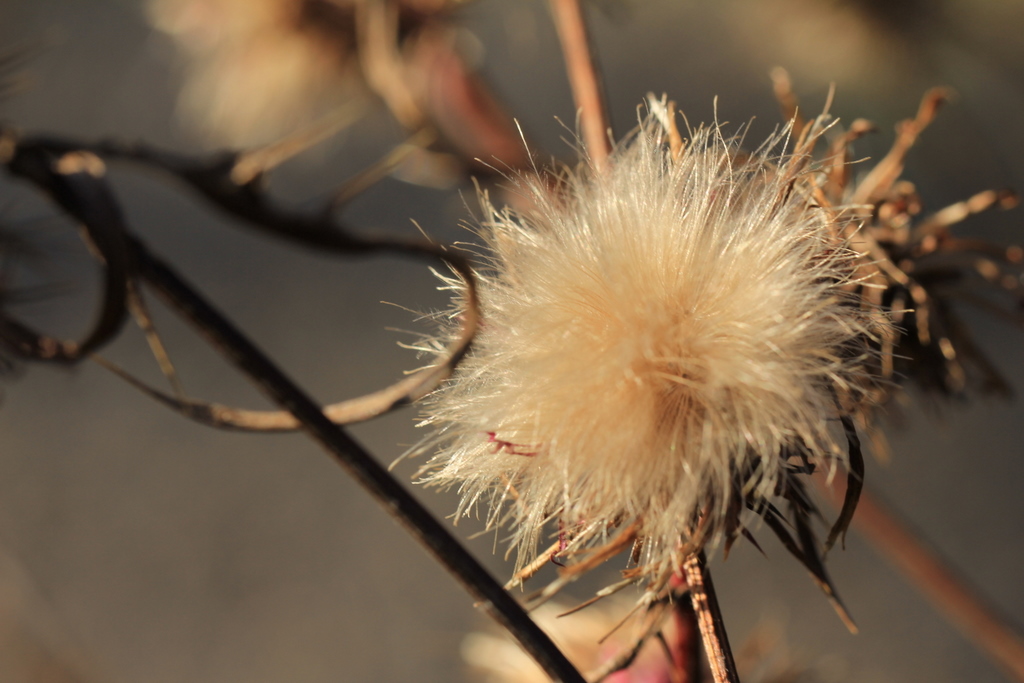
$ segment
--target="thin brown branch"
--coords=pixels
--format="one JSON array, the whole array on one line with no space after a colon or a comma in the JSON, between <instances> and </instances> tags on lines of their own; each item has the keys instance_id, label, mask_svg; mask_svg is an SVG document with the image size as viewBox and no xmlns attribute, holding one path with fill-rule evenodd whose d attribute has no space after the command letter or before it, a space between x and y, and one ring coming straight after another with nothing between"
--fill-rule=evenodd
<instances>
[{"instance_id":1,"label":"thin brown branch","mask_svg":"<svg viewBox=\"0 0 1024 683\"><path fill-rule=\"evenodd\" d=\"M596 63L591 50L587 30L579 0L550 0L551 7L566 63L567 72L577 108L583 141L594 167L599 170L603 168L611 149L609 137L610 125Z\"/></svg>"},{"instance_id":2,"label":"thin brown branch","mask_svg":"<svg viewBox=\"0 0 1024 683\"><path fill-rule=\"evenodd\" d=\"M933 235L946 235L949 227L964 220L970 216L990 209L997 206L1004 209L1009 209L1017 206L1019 199L1015 192L1006 188L983 191L967 199L948 206L925 219L914 228L912 238L916 242L920 242Z\"/></svg>"},{"instance_id":3,"label":"thin brown branch","mask_svg":"<svg viewBox=\"0 0 1024 683\"><path fill-rule=\"evenodd\" d=\"M934 119L938 110L953 94L946 88L933 88L924 95L915 118L902 121L897 126L897 137L888 153L858 185L850 201L851 204L869 204L879 201L890 189L902 173L907 154L919 136Z\"/></svg>"},{"instance_id":4,"label":"thin brown branch","mask_svg":"<svg viewBox=\"0 0 1024 683\"><path fill-rule=\"evenodd\" d=\"M131 281L130 285L127 305L137 325L144 335L150 348L151 353L171 387L174 395L180 398L185 396L184 389L176 370L161 336L157 330L151 314L137 282Z\"/></svg>"},{"instance_id":5,"label":"thin brown branch","mask_svg":"<svg viewBox=\"0 0 1024 683\"><path fill-rule=\"evenodd\" d=\"M362 113L361 108L351 104L340 108L331 115L278 141L254 150L239 154L231 174L232 181L240 186L246 185L278 166L344 130L357 121Z\"/></svg>"},{"instance_id":6,"label":"thin brown branch","mask_svg":"<svg viewBox=\"0 0 1024 683\"><path fill-rule=\"evenodd\" d=\"M793 136L798 139L806 125L806 120L799 114L799 102L792 88L792 83L788 71L781 67L774 67L769 74L773 84L773 91L782 111L783 121L793 123Z\"/></svg>"}]
</instances>

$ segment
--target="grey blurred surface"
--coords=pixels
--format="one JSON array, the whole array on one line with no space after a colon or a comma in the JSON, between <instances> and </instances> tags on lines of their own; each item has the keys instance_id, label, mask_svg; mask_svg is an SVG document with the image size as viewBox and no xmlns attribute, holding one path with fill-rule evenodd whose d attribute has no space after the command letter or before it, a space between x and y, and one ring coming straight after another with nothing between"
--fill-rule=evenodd
<instances>
[{"instance_id":1,"label":"grey blurred surface","mask_svg":"<svg viewBox=\"0 0 1024 683\"><path fill-rule=\"evenodd\" d=\"M463 634L484 624L465 594L327 457L301 436L262 437L212 431L173 415L93 364L70 371L32 365L4 384L0 420L0 544L36 595L28 611L48 614L44 625L97 681L401 682L465 680L457 649ZM788 67L809 111L821 107L830 81L838 82L834 111L846 121L862 115L878 122L883 132L860 151L877 157L891 141L892 123L911 114L926 87L947 83L961 93L913 151L908 172L933 210L994 185L1024 187L1024 4L1018 2L864 3L720 2L599 2L591 19L618 134L630 129L646 92L667 92L695 123L717 117L738 124L754 118L752 140L770 132L778 119L766 72L777 63ZM268 240L226 223L171 184L124 167L116 175L130 218L147 241L175 264L322 401L334 400L376 388L417 363L390 328L415 329L414 316L381 300L422 311L445 305L425 265L401 260L351 261L329 259ZM739 641L765 618L784 622L790 645L836 681L999 681L1004 679L858 537L830 556L830 570L862 631L850 636L802 570L766 537L767 560L744 543L714 569L733 639ZM1013 623L1024 624L1022 404L981 400L968 405L908 409L906 427L892 432L894 458L889 466L869 462L869 478ZM27 130L63 133L89 139L111 136L194 150L200 147L172 116L179 73L171 46L148 28L138 3L127 0L7 0L0 4L0 45L35 42L43 46L26 70L32 78L26 90L0 104L0 115ZM467 7L463 19L486 48L481 68L530 135L548 152L568 157L556 117L572 124L573 109L552 29L539 3L488 1ZM397 128L379 116L284 169L275 192L300 205L322 194L398 142ZM411 218L440 240L460 239L461 197L386 181L359 200L347 216L366 229L412 233ZM191 395L251 406L266 404L168 314L157 314ZM57 218L4 180L7 219L35 227L65 253L55 267L70 284L90 284L88 262ZM1024 337L1018 330L971 312L979 340L1019 393L1024 387ZM419 438L408 410L352 430L384 463ZM23 309L60 329L83 324L84 293L68 294ZM974 218L963 230L1001 241L1021 241L1021 210ZM107 355L154 380L157 375L138 336L118 343ZM512 571L486 535L467 542L499 577ZM417 489L417 495L441 516L453 511L455 498ZM26 679L0 661L0 681ZM405 462L395 472L407 481L417 464ZM465 538L480 528L469 520L457 528Z\"/></svg>"}]
</instances>

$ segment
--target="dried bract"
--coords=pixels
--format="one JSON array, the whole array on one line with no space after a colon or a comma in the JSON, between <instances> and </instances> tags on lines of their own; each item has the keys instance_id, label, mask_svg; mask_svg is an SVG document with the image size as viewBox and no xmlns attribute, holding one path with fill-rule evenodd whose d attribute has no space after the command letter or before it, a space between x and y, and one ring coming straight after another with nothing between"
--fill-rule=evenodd
<instances>
[{"instance_id":1,"label":"dried bract","mask_svg":"<svg viewBox=\"0 0 1024 683\"><path fill-rule=\"evenodd\" d=\"M972 391L1009 395L1009 385L976 344L968 326L962 322L954 307L958 302L973 305L1019 325L1024 322L1019 312L1024 308L1024 249L956 235L952 227L971 216L996 207L1007 209L1017 205L1017 195L1009 189L987 190L927 215L913 183L902 177L907 155L951 94L944 88L927 91L915 116L898 123L892 149L867 173L855 175L856 166L848 164L850 144L874 127L862 118L832 139L822 180L814 191L822 204L845 205L855 218L848 233L852 246L865 254L853 290L867 310L882 308L889 311L894 324L880 340L878 372L884 379L874 403L890 406L900 383L910 382L923 393L943 397L968 395ZM777 91L787 117L793 115L796 104L785 72L775 73ZM880 430L873 430L875 452L882 457L888 452Z\"/></svg>"}]
</instances>

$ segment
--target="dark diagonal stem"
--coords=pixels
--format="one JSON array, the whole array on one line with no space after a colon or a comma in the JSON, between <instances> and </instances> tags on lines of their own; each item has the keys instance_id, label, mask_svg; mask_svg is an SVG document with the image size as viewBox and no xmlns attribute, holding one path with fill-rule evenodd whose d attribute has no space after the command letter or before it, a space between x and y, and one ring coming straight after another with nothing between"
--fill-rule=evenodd
<instances>
[{"instance_id":1,"label":"dark diagonal stem","mask_svg":"<svg viewBox=\"0 0 1024 683\"><path fill-rule=\"evenodd\" d=\"M336 461L353 477L447 569L499 624L506 628L554 681L569 683L585 683L582 677L542 630L538 628L522 608L429 512L402 487L342 428L330 421L316 404L248 339L168 266L148 252L143 245L133 240L134 254L141 276L156 289L169 305L198 329L225 356L275 402L293 414L308 433L333 455Z\"/></svg>"}]
</instances>

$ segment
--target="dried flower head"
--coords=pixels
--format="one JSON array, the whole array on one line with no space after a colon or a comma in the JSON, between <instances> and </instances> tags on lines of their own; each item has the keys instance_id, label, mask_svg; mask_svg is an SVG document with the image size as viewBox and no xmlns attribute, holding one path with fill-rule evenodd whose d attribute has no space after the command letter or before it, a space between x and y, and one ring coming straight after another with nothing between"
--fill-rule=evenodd
<instances>
[{"instance_id":1,"label":"dried flower head","mask_svg":"<svg viewBox=\"0 0 1024 683\"><path fill-rule=\"evenodd\" d=\"M403 49L427 27L442 23L459 0L227 0L147 0L152 25L172 38L185 59L187 75L180 101L181 112L215 140L243 146L267 142L346 104L365 103L371 91L382 97L402 124L414 130L423 124L422 115L403 70Z\"/></svg>"},{"instance_id":2,"label":"dried flower head","mask_svg":"<svg viewBox=\"0 0 1024 683\"><path fill-rule=\"evenodd\" d=\"M856 449L850 416L857 414L874 379L871 340L882 322L848 293L859 256L849 248L843 214L814 199L816 169L808 154L823 125L810 126L791 152L785 151L788 129L749 154L716 126L700 129L683 142L663 104L654 101L651 116L615 150L601 173L585 165L554 178L520 177L514 181L534 204L525 212L494 208L485 196L482 235L490 249L479 287L484 325L472 352L449 382L428 399L425 423L435 429L440 450L427 467L426 482L460 488L462 515L485 502L490 525L509 524L522 568L534 561L549 522L557 523L556 543L542 554L583 569L634 542L637 566L626 579L647 579L658 593L683 559L711 540L732 539L743 530L739 515L745 505L772 522L777 517L767 502L780 495L796 507L805 527L810 506L796 477L823 463L833 465L847 456L846 437Z\"/></svg>"},{"instance_id":3,"label":"dried flower head","mask_svg":"<svg viewBox=\"0 0 1024 683\"><path fill-rule=\"evenodd\" d=\"M409 145L399 149L386 166L403 180L435 187L450 187L468 167L478 174L492 171L478 159L498 157L515 167L524 166L528 158L520 145L516 129L482 78L478 78L463 55L462 44L469 44L454 13L467 0L147 0L151 23L171 38L182 58L185 76L178 107L185 120L212 142L238 147L260 146L316 123L344 127L383 104L398 123L413 135Z\"/></svg>"}]
</instances>

